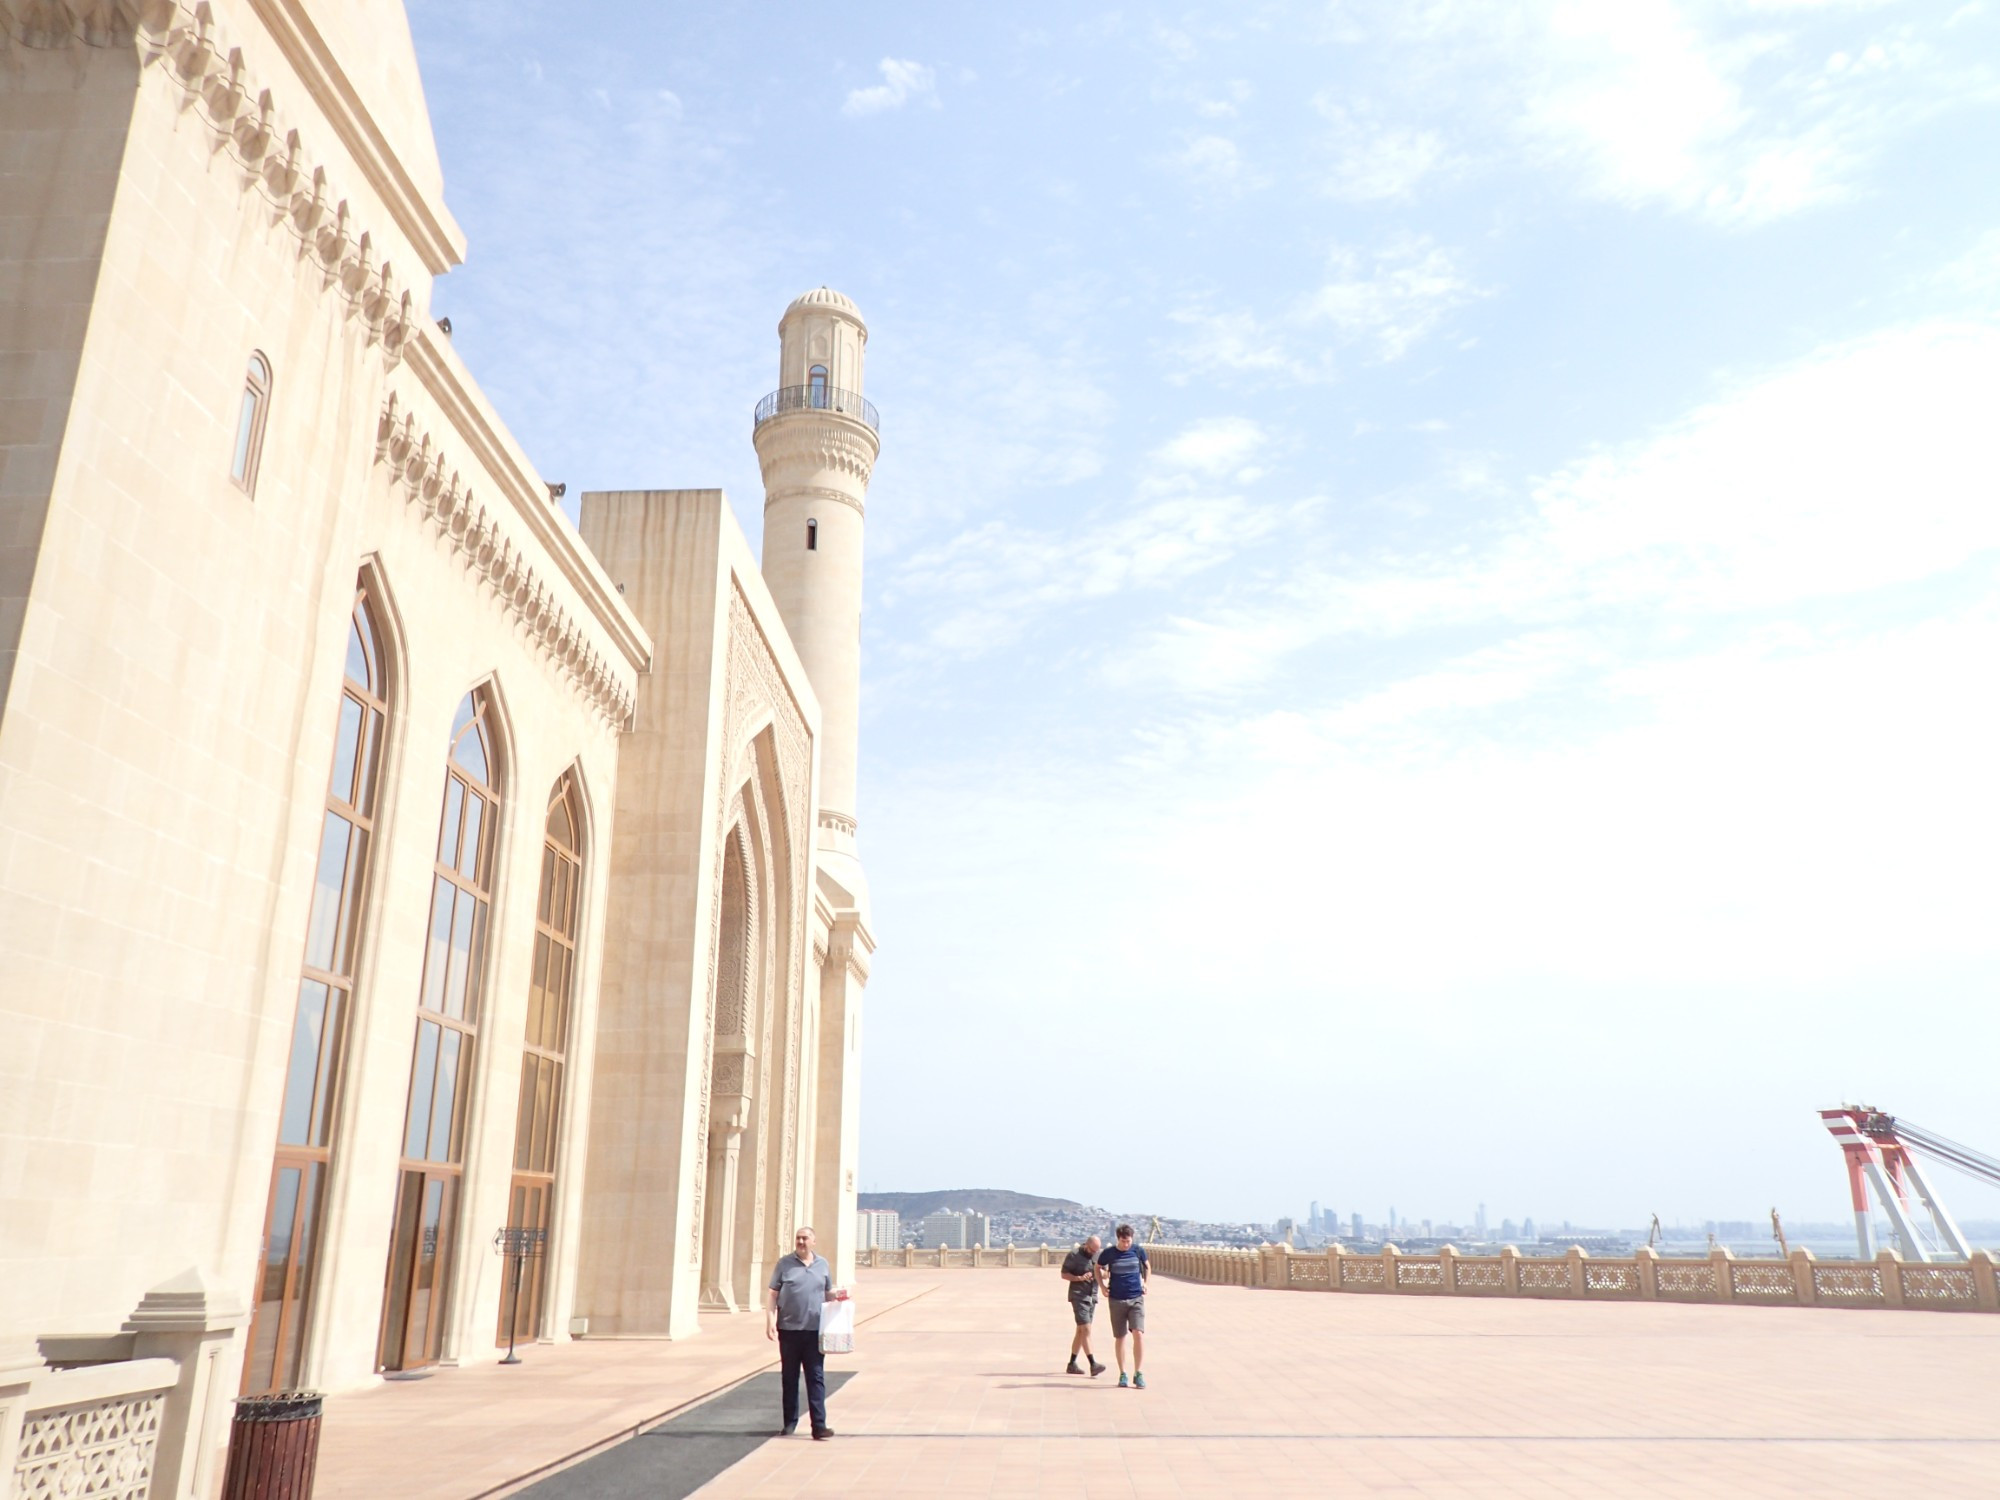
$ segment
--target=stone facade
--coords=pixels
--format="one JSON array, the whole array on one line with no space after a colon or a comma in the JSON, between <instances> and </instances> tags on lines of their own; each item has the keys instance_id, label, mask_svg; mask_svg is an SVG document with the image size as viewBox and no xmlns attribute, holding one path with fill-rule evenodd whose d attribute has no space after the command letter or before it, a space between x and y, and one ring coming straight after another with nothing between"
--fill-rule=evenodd
<instances>
[{"instance_id":1,"label":"stone facade","mask_svg":"<svg viewBox=\"0 0 2000 1500\"><path fill-rule=\"evenodd\" d=\"M680 1336L747 1304L798 1221L851 1271L860 997L873 944L852 836L857 667L819 637L858 624L864 465L839 482L851 522L817 575L757 563L718 491L587 496L579 535L428 314L431 281L461 259L400 4L377 0L0 0L0 955L0 1493L212 1494L230 1396L245 1389L354 1387L393 1369L485 1357L508 1328L497 1228L539 1235L519 1336ZM866 331L843 297L835 311L856 354ZM829 754L844 800L819 805Z\"/></svg>"}]
</instances>

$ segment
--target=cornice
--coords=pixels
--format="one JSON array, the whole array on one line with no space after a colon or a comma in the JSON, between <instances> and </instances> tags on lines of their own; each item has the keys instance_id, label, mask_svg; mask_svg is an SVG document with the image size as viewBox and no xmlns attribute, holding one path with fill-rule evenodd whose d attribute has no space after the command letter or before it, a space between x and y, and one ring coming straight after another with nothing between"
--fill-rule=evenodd
<instances>
[{"instance_id":1,"label":"cornice","mask_svg":"<svg viewBox=\"0 0 2000 1500\"><path fill-rule=\"evenodd\" d=\"M566 674L612 729L621 730L631 722L635 695L567 611L558 592L539 576L528 552L511 537L497 515L480 500L428 431L419 431L414 416L392 391L379 418L376 458L443 539L448 539L559 670Z\"/></svg>"},{"instance_id":2,"label":"cornice","mask_svg":"<svg viewBox=\"0 0 2000 1500\"><path fill-rule=\"evenodd\" d=\"M317 28L302 0L250 0L251 7L264 23L306 85L344 145L431 273L439 276L464 261L465 234L442 202L432 202L411 178Z\"/></svg>"},{"instance_id":3,"label":"cornice","mask_svg":"<svg viewBox=\"0 0 2000 1500\"><path fill-rule=\"evenodd\" d=\"M550 498L547 487L494 414L454 351L428 327L421 327L407 345L408 366L478 462L502 488L519 519L548 552L566 581L583 597L628 663L638 672L651 670L652 641L613 583Z\"/></svg>"},{"instance_id":4,"label":"cornice","mask_svg":"<svg viewBox=\"0 0 2000 1500\"><path fill-rule=\"evenodd\" d=\"M861 498L842 490L827 486L782 486L766 490L765 509L777 503L802 498L823 500L829 503L847 506L865 517L865 506Z\"/></svg>"},{"instance_id":5,"label":"cornice","mask_svg":"<svg viewBox=\"0 0 2000 1500\"><path fill-rule=\"evenodd\" d=\"M866 484L880 449L879 436L861 421L834 412L816 411L780 414L757 425L752 434L766 488L772 487L774 470L803 462L815 467L853 475Z\"/></svg>"}]
</instances>

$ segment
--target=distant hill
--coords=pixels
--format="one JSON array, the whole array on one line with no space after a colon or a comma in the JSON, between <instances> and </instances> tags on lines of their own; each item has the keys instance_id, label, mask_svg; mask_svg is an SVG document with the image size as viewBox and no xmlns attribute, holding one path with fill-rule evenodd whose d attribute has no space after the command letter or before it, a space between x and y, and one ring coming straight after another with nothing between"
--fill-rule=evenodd
<instances>
[{"instance_id":1,"label":"distant hill","mask_svg":"<svg viewBox=\"0 0 2000 1500\"><path fill-rule=\"evenodd\" d=\"M995 1189L967 1189L926 1192L863 1192L858 1195L858 1206L863 1209L893 1209L905 1220L918 1219L944 1208L973 1211L987 1215L1021 1215L1039 1212L1070 1212L1101 1215L1105 1212L1070 1200Z\"/></svg>"}]
</instances>

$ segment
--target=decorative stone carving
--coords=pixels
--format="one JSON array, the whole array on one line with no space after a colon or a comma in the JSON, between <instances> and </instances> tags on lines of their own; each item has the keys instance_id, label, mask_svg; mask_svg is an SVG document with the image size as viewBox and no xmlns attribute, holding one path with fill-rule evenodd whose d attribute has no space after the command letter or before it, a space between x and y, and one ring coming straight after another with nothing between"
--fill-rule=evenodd
<instances>
[{"instance_id":1,"label":"decorative stone carving","mask_svg":"<svg viewBox=\"0 0 2000 1500\"><path fill-rule=\"evenodd\" d=\"M1495 1261L1459 1261L1454 1263L1454 1284L1459 1287L1486 1290L1504 1290L1505 1284L1504 1265Z\"/></svg>"},{"instance_id":2,"label":"decorative stone carving","mask_svg":"<svg viewBox=\"0 0 2000 1500\"><path fill-rule=\"evenodd\" d=\"M137 0L0 0L0 50L11 40L38 50L58 50L78 42L98 48L130 44L142 25L142 11L155 17L154 29L164 30L171 16L171 4L144 4Z\"/></svg>"},{"instance_id":3,"label":"decorative stone carving","mask_svg":"<svg viewBox=\"0 0 2000 1500\"><path fill-rule=\"evenodd\" d=\"M1735 1296L1783 1299L1790 1300L1796 1298L1797 1284L1789 1266L1732 1265L1730 1269L1731 1289Z\"/></svg>"},{"instance_id":4,"label":"decorative stone carving","mask_svg":"<svg viewBox=\"0 0 2000 1500\"><path fill-rule=\"evenodd\" d=\"M808 421L792 420L769 424L760 431L757 447L768 500L801 493L823 495L862 510L860 498L817 487L801 490L773 483L776 475L786 472L797 473L802 460L819 469L851 475L865 487L880 447L878 436L861 421L830 416Z\"/></svg>"},{"instance_id":5,"label":"decorative stone carving","mask_svg":"<svg viewBox=\"0 0 2000 1500\"><path fill-rule=\"evenodd\" d=\"M1879 1303L1885 1299L1881 1270L1876 1266L1814 1266L1813 1271L1813 1285L1816 1298L1829 1301L1863 1301Z\"/></svg>"},{"instance_id":6,"label":"decorative stone carving","mask_svg":"<svg viewBox=\"0 0 2000 1500\"><path fill-rule=\"evenodd\" d=\"M723 1095L741 1095L744 1091L746 1057L742 1052L722 1053L716 1058L713 1071L714 1092Z\"/></svg>"},{"instance_id":7,"label":"decorative stone carving","mask_svg":"<svg viewBox=\"0 0 2000 1500\"><path fill-rule=\"evenodd\" d=\"M26 1500L146 1500L150 1490L164 1397L158 1392L123 1397L29 1414L24 1423L12 1492Z\"/></svg>"},{"instance_id":8,"label":"decorative stone carving","mask_svg":"<svg viewBox=\"0 0 2000 1500\"><path fill-rule=\"evenodd\" d=\"M1641 1294L1640 1274L1637 1265L1586 1262L1584 1272L1585 1292L1592 1294L1637 1296Z\"/></svg>"},{"instance_id":9,"label":"decorative stone carving","mask_svg":"<svg viewBox=\"0 0 2000 1500\"><path fill-rule=\"evenodd\" d=\"M1902 1266L1900 1270L1903 1295L1906 1301L1972 1303L1977 1301L1976 1288L1971 1270L1936 1266Z\"/></svg>"},{"instance_id":10,"label":"decorative stone carving","mask_svg":"<svg viewBox=\"0 0 2000 1500\"><path fill-rule=\"evenodd\" d=\"M1662 1261L1655 1270L1656 1290L1663 1295L1690 1295L1712 1297L1716 1294L1716 1281L1713 1265L1705 1262L1676 1264Z\"/></svg>"},{"instance_id":11,"label":"decorative stone carving","mask_svg":"<svg viewBox=\"0 0 2000 1500\"><path fill-rule=\"evenodd\" d=\"M1519 1264L1517 1284L1521 1290L1552 1290L1567 1291L1572 1287L1568 1261L1523 1261Z\"/></svg>"},{"instance_id":12,"label":"decorative stone carving","mask_svg":"<svg viewBox=\"0 0 2000 1500\"><path fill-rule=\"evenodd\" d=\"M539 644L544 655L615 730L630 723L635 695L622 684L606 658L592 646L580 625L563 608L558 594L539 577L525 552L502 529L499 516L478 499L427 432L419 432L415 418L392 391L379 418L376 457L443 538L448 538L511 614Z\"/></svg>"}]
</instances>

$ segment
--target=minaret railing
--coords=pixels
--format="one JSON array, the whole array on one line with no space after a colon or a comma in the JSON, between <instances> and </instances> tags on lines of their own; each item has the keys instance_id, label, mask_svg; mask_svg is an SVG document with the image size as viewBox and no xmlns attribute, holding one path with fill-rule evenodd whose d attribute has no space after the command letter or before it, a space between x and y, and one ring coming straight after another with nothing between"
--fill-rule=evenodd
<instances>
[{"instance_id":1,"label":"minaret railing","mask_svg":"<svg viewBox=\"0 0 2000 1500\"><path fill-rule=\"evenodd\" d=\"M779 389L767 395L756 406L753 421L753 430L772 418L785 413L820 410L829 411L855 418L879 434L879 418L875 406L856 392L816 385L798 385Z\"/></svg>"}]
</instances>

